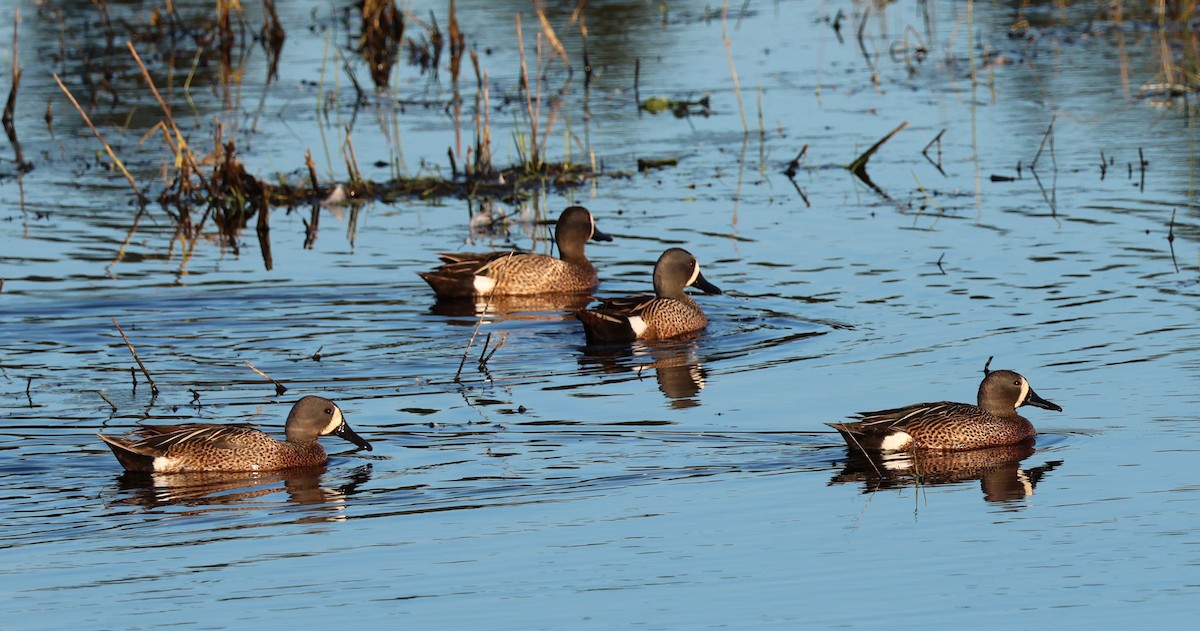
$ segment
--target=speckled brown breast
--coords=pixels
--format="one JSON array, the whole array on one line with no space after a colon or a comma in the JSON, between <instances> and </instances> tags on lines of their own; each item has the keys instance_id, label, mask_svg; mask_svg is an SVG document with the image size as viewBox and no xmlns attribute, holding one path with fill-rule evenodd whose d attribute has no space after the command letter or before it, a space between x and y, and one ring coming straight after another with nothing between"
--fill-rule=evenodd
<instances>
[{"instance_id":1,"label":"speckled brown breast","mask_svg":"<svg viewBox=\"0 0 1200 631\"><path fill-rule=\"evenodd\" d=\"M705 328L709 320L695 301L685 295L682 299L658 298L649 302L641 312L634 315L639 315L648 326L638 338L648 340L672 338Z\"/></svg>"},{"instance_id":2,"label":"speckled brown breast","mask_svg":"<svg viewBox=\"0 0 1200 631\"><path fill-rule=\"evenodd\" d=\"M1030 421L1015 413L1009 416L1000 416L989 413L975 406L964 404L949 404L937 413L914 419L896 428L912 436L918 448L948 450L966 450L1017 444L1036 435L1036 430Z\"/></svg>"}]
</instances>

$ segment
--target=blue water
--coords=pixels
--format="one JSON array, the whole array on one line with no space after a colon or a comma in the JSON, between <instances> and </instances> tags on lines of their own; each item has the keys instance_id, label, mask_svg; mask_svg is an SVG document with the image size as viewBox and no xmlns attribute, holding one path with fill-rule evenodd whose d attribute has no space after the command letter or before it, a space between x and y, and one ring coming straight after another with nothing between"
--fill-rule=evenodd
<instances>
[{"instance_id":1,"label":"blue water","mask_svg":"<svg viewBox=\"0 0 1200 631\"><path fill-rule=\"evenodd\" d=\"M1006 37L1014 16L1005 7L974 4L970 26L987 49L1008 59L969 80L966 3L900 2L872 11L864 32L870 66L856 41L860 4L779 2L733 7L728 29L750 135L744 134L718 17L670 2L665 26L657 4L588 5L589 55L598 74L584 93L579 32L564 7L548 13L577 70L546 61L546 84L564 103L546 146L551 157L600 163L605 175L581 189L547 188L522 205L498 200L493 209L517 221L490 234L470 231L467 201L401 199L322 211L318 240L304 249L306 209L271 213L272 269L266 269L251 223L232 248L209 227L189 255L156 204L118 257L135 215L125 181L105 168L94 140L48 78L60 28L53 13L22 5L20 131L25 157L37 167L18 181L10 162L0 163L0 402L0 503L6 515L0 569L4 629L239 628L262 625L528 629L877 627L934 624L991 629L1189 624L1200 588L1200 488L1186 478L1198 448L1200 255L1195 204L1196 131L1181 103L1155 103L1137 93L1161 69L1156 30L1103 23L1086 35L1078 15L1039 28L1034 41ZM553 304L488 314L456 380L477 316L440 311L417 273L433 266L438 252L518 245L548 252L545 229L527 221L584 203L615 241L587 246L609 296L649 291L652 263L665 247L686 246L725 295L697 297L713 322L701 338L607 354L584 350L580 325ZM321 177L346 180L337 132L352 119L353 88L332 69L322 85L338 97L330 115L313 113L327 32L334 47L349 38L328 7L296 3L279 9L289 36L278 82L265 89L261 49L249 53L239 107L205 84L176 107L195 143L208 142L212 117L226 120L252 173L304 180L303 149L312 149ZM847 473L847 450L824 424L857 412L928 400L971 400L988 356L995 367L1016 369L1064 412L1028 411L1041 434L1034 453L979 462L918 480L910 470ZM195 479L125 477L95 432L120 433L140 422L253 422L272 432L304 393L333 397L374 452L330 438L327 471ZM444 103L454 94L444 67L437 81L402 62L393 90L354 117L354 149L367 177L388 178L396 145L380 130L398 120L404 172L446 171L454 121L438 106L390 110L390 99ZM457 3L463 31L490 75L496 162L512 162L518 61L511 16L520 10L530 55L538 21L527 3ZM157 114L141 88L127 84L105 130L152 190L164 155L160 144L135 145ZM641 97L712 98L711 117L638 114L632 93L635 57ZM912 73L888 52L911 25L932 52ZM878 194L840 167L906 120L868 164ZM118 320L162 391L156 398L139 374L110 317ZM678 167L637 173L637 158L679 157ZM920 152L943 128L941 172ZM458 87L470 112L476 90L469 62ZM486 334L505 341L484 367L477 363ZM413 6L415 16L447 22L443 4ZM794 185L782 172L805 144L809 146ZM73 27L93 17L90 2L67 11ZM54 135L41 120L49 97L56 98ZM1052 118L1054 143L1029 170ZM281 397L246 361L290 388ZM845 11L841 43L827 21ZM0 42L11 41L11 21L0 18ZM464 145L475 129L464 114ZM1113 161L1101 178L1100 152Z\"/></svg>"}]
</instances>

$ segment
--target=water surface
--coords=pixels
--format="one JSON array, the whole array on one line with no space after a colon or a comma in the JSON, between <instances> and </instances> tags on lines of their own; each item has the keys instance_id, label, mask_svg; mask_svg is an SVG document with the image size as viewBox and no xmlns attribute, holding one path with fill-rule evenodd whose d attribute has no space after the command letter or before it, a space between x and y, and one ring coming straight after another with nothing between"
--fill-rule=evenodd
<instances>
[{"instance_id":1,"label":"water surface","mask_svg":"<svg viewBox=\"0 0 1200 631\"><path fill-rule=\"evenodd\" d=\"M459 199L406 199L321 210L317 241L304 248L309 209L272 212L270 270L250 226L231 244L211 234L187 254L168 216L153 204L124 249L136 212L130 192L48 76L79 76L77 55L55 62L61 24L51 10L22 2L20 142L34 169L19 179L11 161L1 167L0 233L1 495L7 516L0 568L7 628L203 628L290 624L536 629L877 627L921 623L988 628L1185 623L1200 590L1197 486L1181 476L1196 458L1200 331L1194 125L1182 103L1153 103L1137 91L1161 69L1154 29L1033 14L1035 38L1009 39L1012 11L999 5L948 3L899 2L870 12L862 48L854 37L864 4L779 2L736 8L727 26L749 132L745 135L718 16L692 6L601 3L586 10L593 81L583 89L581 39L566 7L548 12L577 69L548 63L546 83L564 105L546 149L559 160L595 155L605 175L581 189L547 188L526 203L492 205L513 222L483 233L467 223L478 205ZM185 129L209 143L212 118L226 120L249 170L264 177L307 178L302 152L311 148L322 178L347 179L337 140L348 123L366 177L389 178L397 145L383 131L397 121L406 174L443 170L454 135L451 82L402 63L392 91L371 97L352 122L354 94L345 77L319 82L326 38L352 56L331 6L289 2L279 13L288 34L278 80L268 86L261 48L247 54L239 102L213 87L173 93ZM588 206L615 242L587 246L608 295L649 292L652 263L667 246L687 247L726 295L698 297L713 323L699 338L608 352L588 349L567 305L496 305L463 363L477 315L437 305L416 272L433 267L436 252L518 246L550 252L546 220L575 202ZM988 356L996 367L1016 369L1065 412L1029 411L1041 434L1033 452L984 454L968 462L916 462L918 470L857 468L826 423L860 411L926 400L971 400ZM192 479L126 476L94 433L124 431L144 422L252 422L276 431L292 401L314 392L335 398L373 452L331 438L326 470ZM497 162L512 162L519 68L512 17L521 12L530 55L538 20L526 3L458 3L458 19L491 83ZM135 144L158 118L153 100L132 86L118 103L101 99L105 132L151 190L164 157L160 146ZM633 94L635 60L640 97L711 98L710 116L638 113ZM875 191L841 167L906 120L868 164ZM916 32L931 52L912 72L892 46ZM120 323L162 391L153 398L114 326ZM65 3L69 24L96 23L90 3ZM637 158L678 157L677 167L637 172ZM414 15L448 24L445 5L414 5ZM320 84L340 101L330 115L314 111ZM504 343L481 368L480 346L487 333ZM940 169L921 152L943 130ZM793 184L783 172L804 146L809 147ZM469 109L476 91L470 70L458 84ZM281 396L246 361L288 386ZM1029 171L1052 120L1054 141ZM11 21L0 19L0 41L11 41ZM844 11L840 40L828 22ZM54 98L54 132L42 118ZM970 54L966 31L984 45Z\"/></svg>"}]
</instances>

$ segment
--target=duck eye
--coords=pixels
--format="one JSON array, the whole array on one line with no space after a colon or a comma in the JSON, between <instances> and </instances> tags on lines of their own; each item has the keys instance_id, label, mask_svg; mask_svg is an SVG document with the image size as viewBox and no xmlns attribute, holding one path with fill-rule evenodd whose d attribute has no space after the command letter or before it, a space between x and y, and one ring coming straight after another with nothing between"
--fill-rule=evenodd
<instances>
[{"instance_id":1,"label":"duck eye","mask_svg":"<svg viewBox=\"0 0 1200 631\"><path fill-rule=\"evenodd\" d=\"M332 415L333 411L332 408L325 408L324 413L328 415Z\"/></svg>"},{"instance_id":2,"label":"duck eye","mask_svg":"<svg viewBox=\"0 0 1200 631\"><path fill-rule=\"evenodd\" d=\"M1014 386L1019 386L1021 385L1021 381L1020 380L1016 380L1013 382Z\"/></svg>"}]
</instances>

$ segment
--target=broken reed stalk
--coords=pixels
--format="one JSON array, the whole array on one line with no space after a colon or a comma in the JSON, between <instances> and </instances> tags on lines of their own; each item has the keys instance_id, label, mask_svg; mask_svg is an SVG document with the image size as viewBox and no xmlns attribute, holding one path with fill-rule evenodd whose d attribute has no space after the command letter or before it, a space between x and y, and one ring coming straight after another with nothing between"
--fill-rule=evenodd
<instances>
[{"instance_id":1,"label":"broken reed stalk","mask_svg":"<svg viewBox=\"0 0 1200 631\"><path fill-rule=\"evenodd\" d=\"M722 7L722 37L732 76L734 91L744 132L749 134L750 130L747 122L740 87L740 83L732 54L731 47L732 43L727 34L728 0L723 0Z\"/></svg>"},{"instance_id":2,"label":"broken reed stalk","mask_svg":"<svg viewBox=\"0 0 1200 631\"><path fill-rule=\"evenodd\" d=\"M204 188L208 188L208 183L201 171L182 133L177 126L170 109L161 96L151 76L136 49L131 41L126 41L127 47L138 66L147 85L151 91L163 112L167 123L170 127L178 145L177 161L182 160L186 161L192 173L198 178Z\"/></svg>"},{"instance_id":3,"label":"broken reed stalk","mask_svg":"<svg viewBox=\"0 0 1200 631\"><path fill-rule=\"evenodd\" d=\"M490 173L495 169L492 160L490 136L491 136L490 119L490 78L488 70L484 70L483 75L483 135L481 140L479 156L480 163L484 168L486 173Z\"/></svg>"},{"instance_id":4,"label":"broken reed stalk","mask_svg":"<svg viewBox=\"0 0 1200 631\"><path fill-rule=\"evenodd\" d=\"M478 367L482 369L485 363L484 358L487 354L488 349L493 334L489 331L486 335L485 340L480 353L480 358L478 362Z\"/></svg>"},{"instance_id":5,"label":"broken reed stalk","mask_svg":"<svg viewBox=\"0 0 1200 631\"><path fill-rule=\"evenodd\" d=\"M484 349L481 353L481 357L478 363L479 368L483 369L490 360L503 345L506 341L508 336L508 332L504 332L500 339L490 352L487 352L487 344L485 344ZM489 340L491 335L489 332Z\"/></svg>"},{"instance_id":6,"label":"broken reed stalk","mask_svg":"<svg viewBox=\"0 0 1200 631\"><path fill-rule=\"evenodd\" d=\"M463 352L460 364L455 374L454 381L459 383L461 373L470 349L489 310L496 292L498 286L492 288L488 295L488 299L480 313L479 317L470 337L467 345ZM511 258L516 252L511 250L506 258Z\"/></svg>"},{"instance_id":7,"label":"broken reed stalk","mask_svg":"<svg viewBox=\"0 0 1200 631\"><path fill-rule=\"evenodd\" d=\"M150 385L152 396L157 396L159 392L158 388L144 364L137 355L136 351L130 342L120 326L115 319L115 317L110 317L124 341L132 356Z\"/></svg>"},{"instance_id":8,"label":"broken reed stalk","mask_svg":"<svg viewBox=\"0 0 1200 631\"><path fill-rule=\"evenodd\" d=\"M852 162L847 168L853 172L857 173L864 170L868 161L872 156L882 145L907 126L908 122L904 121L900 125L878 141Z\"/></svg>"},{"instance_id":9,"label":"broken reed stalk","mask_svg":"<svg viewBox=\"0 0 1200 631\"><path fill-rule=\"evenodd\" d=\"M586 24L585 17L582 12L585 0L580 0L575 12L578 16L579 20L579 27L581 38L584 69L585 76L584 83L585 92L589 89L593 71L590 61L588 50L588 30Z\"/></svg>"},{"instance_id":10,"label":"broken reed stalk","mask_svg":"<svg viewBox=\"0 0 1200 631\"><path fill-rule=\"evenodd\" d=\"M1052 165L1056 167L1056 162L1054 158L1053 135L1053 128L1056 118L1055 114L1051 120L1040 144L1037 153L1029 166L1030 170L1035 170L1038 161L1043 150L1049 141Z\"/></svg>"},{"instance_id":11,"label":"broken reed stalk","mask_svg":"<svg viewBox=\"0 0 1200 631\"><path fill-rule=\"evenodd\" d=\"M52 77L76 109L86 124L101 143L109 157L126 178L138 199L141 205L145 205L148 201L138 187L133 177L107 141L96 127L70 91L63 83L56 73L52 73Z\"/></svg>"},{"instance_id":12,"label":"broken reed stalk","mask_svg":"<svg viewBox=\"0 0 1200 631\"><path fill-rule=\"evenodd\" d=\"M764 122L763 99L763 93L761 85L761 80L756 82L757 105L758 121L758 132L760 139L765 139L766 135Z\"/></svg>"},{"instance_id":13,"label":"broken reed stalk","mask_svg":"<svg viewBox=\"0 0 1200 631\"><path fill-rule=\"evenodd\" d=\"M640 116L641 110L641 103L639 90L640 68L640 58L635 58L634 88L635 104Z\"/></svg>"},{"instance_id":14,"label":"broken reed stalk","mask_svg":"<svg viewBox=\"0 0 1200 631\"><path fill-rule=\"evenodd\" d=\"M103 392L97 391L96 392L111 408L113 412L117 412L118 408Z\"/></svg>"},{"instance_id":15,"label":"broken reed stalk","mask_svg":"<svg viewBox=\"0 0 1200 631\"><path fill-rule=\"evenodd\" d=\"M14 24L12 50L12 85L3 113L1 121L10 140L17 148L18 153L21 153L17 142L16 129L14 123L14 114L17 95L22 74L18 61L18 53L19 9L14 9ZM18 157L19 162L23 161Z\"/></svg>"},{"instance_id":16,"label":"broken reed stalk","mask_svg":"<svg viewBox=\"0 0 1200 631\"><path fill-rule=\"evenodd\" d=\"M1178 263L1175 254L1173 244L1175 237L1173 230L1177 209L1173 209L1167 238L1173 263L1176 273L1180 272Z\"/></svg>"},{"instance_id":17,"label":"broken reed stalk","mask_svg":"<svg viewBox=\"0 0 1200 631\"><path fill-rule=\"evenodd\" d=\"M274 385L276 391L276 395L283 395L287 390L285 386L262 371L258 369L249 362L244 360L244 363L253 371Z\"/></svg>"},{"instance_id":18,"label":"broken reed stalk","mask_svg":"<svg viewBox=\"0 0 1200 631\"><path fill-rule=\"evenodd\" d=\"M350 181L353 185L361 182L361 173L358 166L352 140L351 128L348 123L345 127L345 141L343 145L343 155L346 163Z\"/></svg>"},{"instance_id":19,"label":"broken reed stalk","mask_svg":"<svg viewBox=\"0 0 1200 631\"><path fill-rule=\"evenodd\" d=\"M306 148L305 153L305 160L309 173L310 180L312 187L312 194L314 199L319 199L322 197L317 176L315 169L315 164L312 158L310 149Z\"/></svg>"},{"instance_id":20,"label":"broken reed stalk","mask_svg":"<svg viewBox=\"0 0 1200 631\"><path fill-rule=\"evenodd\" d=\"M928 152L930 148L936 145L938 153L938 164L940 164L941 152L941 139L947 129L943 129L923 148L922 152L928 159Z\"/></svg>"},{"instance_id":21,"label":"broken reed stalk","mask_svg":"<svg viewBox=\"0 0 1200 631\"><path fill-rule=\"evenodd\" d=\"M455 374L454 381L459 383L462 370L465 364L466 359L470 349L478 333L484 319L492 302L493 297L495 293L495 287L490 293L489 291L488 299L483 309L482 309L479 317L461 357L459 366Z\"/></svg>"},{"instance_id":22,"label":"broken reed stalk","mask_svg":"<svg viewBox=\"0 0 1200 631\"><path fill-rule=\"evenodd\" d=\"M563 60L569 71L573 71L573 67L565 50L559 39L556 35L552 26L546 17L539 3L534 3L534 8L541 25L542 31L556 52Z\"/></svg>"},{"instance_id":23,"label":"broken reed stalk","mask_svg":"<svg viewBox=\"0 0 1200 631\"><path fill-rule=\"evenodd\" d=\"M141 219L146 212L146 209L143 205L139 210L124 240L119 248L114 258L106 268L110 269L122 261L125 255L126 250L131 242L140 224Z\"/></svg>"}]
</instances>

